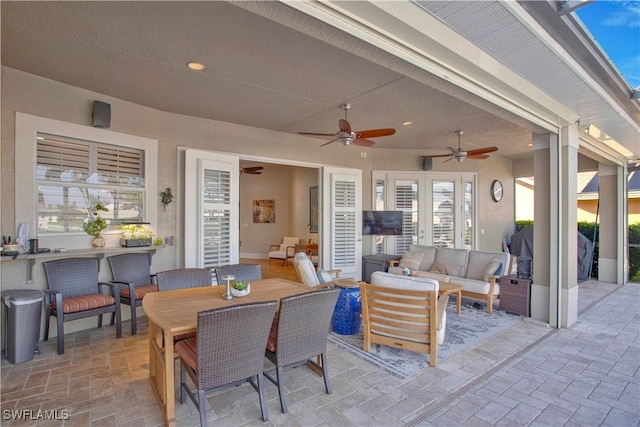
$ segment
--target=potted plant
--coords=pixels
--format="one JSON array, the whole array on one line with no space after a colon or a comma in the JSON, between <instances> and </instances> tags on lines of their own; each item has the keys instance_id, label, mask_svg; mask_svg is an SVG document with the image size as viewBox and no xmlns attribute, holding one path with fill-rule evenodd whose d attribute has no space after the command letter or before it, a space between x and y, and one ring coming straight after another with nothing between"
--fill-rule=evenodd
<instances>
[{"instance_id":1,"label":"potted plant","mask_svg":"<svg viewBox=\"0 0 640 427\"><path fill-rule=\"evenodd\" d=\"M233 280L230 284L231 289L231 294L236 297L240 297L248 295L250 292L250 284L246 282Z\"/></svg>"},{"instance_id":2,"label":"potted plant","mask_svg":"<svg viewBox=\"0 0 640 427\"><path fill-rule=\"evenodd\" d=\"M150 246L154 235L151 229L145 224L123 224L121 227L123 231L123 238L120 239L120 245L124 247L131 247Z\"/></svg>"},{"instance_id":3,"label":"potted plant","mask_svg":"<svg viewBox=\"0 0 640 427\"><path fill-rule=\"evenodd\" d=\"M100 212L108 212L108 208L104 206L100 201L90 211L90 219L86 220L84 226L84 231L95 238L92 241L92 247L96 248L100 248L104 247L106 243L105 239L100 235L108 227L107 221L101 217Z\"/></svg>"}]
</instances>

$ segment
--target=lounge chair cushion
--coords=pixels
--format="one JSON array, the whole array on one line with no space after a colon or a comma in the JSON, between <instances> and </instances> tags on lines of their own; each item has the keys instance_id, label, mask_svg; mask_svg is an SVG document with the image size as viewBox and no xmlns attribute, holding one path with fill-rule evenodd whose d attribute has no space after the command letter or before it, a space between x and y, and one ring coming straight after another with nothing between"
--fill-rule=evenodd
<instances>
[{"instance_id":1,"label":"lounge chair cushion","mask_svg":"<svg viewBox=\"0 0 640 427\"><path fill-rule=\"evenodd\" d=\"M63 313L68 314L94 309L101 307L109 306L115 304L115 299L114 297L102 294L87 294L76 296L63 298ZM51 306L52 309L56 309L56 304L52 301Z\"/></svg>"},{"instance_id":2,"label":"lounge chair cushion","mask_svg":"<svg viewBox=\"0 0 640 427\"><path fill-rule=\"evenodd\" d=\"M157 292L158 290L157 285L143 285L141 286L135 286L134 288L135 300L139 300L143 299L146 294L150 292ZM129 288L121 285L120 292L120 296L126 298L130 299L130 295Z\"/></svg>"}]
</instances>

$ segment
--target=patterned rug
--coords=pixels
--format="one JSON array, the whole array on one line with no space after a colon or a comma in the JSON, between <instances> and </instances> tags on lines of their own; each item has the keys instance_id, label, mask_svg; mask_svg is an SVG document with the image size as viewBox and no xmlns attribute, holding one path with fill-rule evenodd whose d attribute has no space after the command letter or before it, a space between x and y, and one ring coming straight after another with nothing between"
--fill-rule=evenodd
<instances>
[{"instance_id":1,"label":"patterned rug","mask_svg":"<svg viewBox=\"0 0 640 427\"><path fill-rule=\"evenodd\" d=\"M487 313L484 304L462 301L461 314L456 313L455 298L450 298L447 308L446 330L444 344L438 348L438 363L465 349L473 346L485 339L516 324L524 319L521 316L494 309L492 314ZM372 345L370 353L362 351L363 339L362 327L357 335L341 335L333 332L329 332L329 341L340 348L353 354L400 378L406 378L429 366L429 358L428 354L393 348L378 344Z\"/></svg>"}]
</instances>

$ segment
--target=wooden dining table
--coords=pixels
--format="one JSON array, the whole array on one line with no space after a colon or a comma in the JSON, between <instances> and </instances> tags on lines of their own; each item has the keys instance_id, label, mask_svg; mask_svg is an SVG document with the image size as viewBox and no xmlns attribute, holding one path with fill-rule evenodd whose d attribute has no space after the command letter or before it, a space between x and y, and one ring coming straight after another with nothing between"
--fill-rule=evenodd
<instances>
[{"instance_id":1,"label":"wooden dining table","mask_svg":"<svg viewBox=\"0 0 640 427\"><path fill-rule=\"evenodd\" d=\"M175 426L175 369L174 336L196 331L197 323L197 312L247 303L275 300L279 302L281 298L314 290L302 284L284 279L273 278L251 282L251 291L249 295L228 300L221 299L226 289L226 285L218 285L160 292L146 293L142 303L143 309L149 320L149 360L150 370L149 379L163 413L165 424L169 426Z\"/></svg>"}]
</instances>

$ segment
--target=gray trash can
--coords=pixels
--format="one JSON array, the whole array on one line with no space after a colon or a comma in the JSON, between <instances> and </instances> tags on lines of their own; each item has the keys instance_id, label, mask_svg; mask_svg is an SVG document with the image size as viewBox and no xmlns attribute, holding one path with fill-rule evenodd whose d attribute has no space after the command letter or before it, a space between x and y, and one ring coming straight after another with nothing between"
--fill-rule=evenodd
<instances>
[{"instance_id":1,"label":"gray trash can","mask_svg":"<svg viewBox=\"0 0 640 427\"><path fill-rule=\"evenodd\" d=\"M40 337L40 326L42 310L42 302L44 298L44 293L39 290L21 290L6 290L1 293L2 299L5 305L6 319L5 346L5 357L13 364L21 363L32 359L38 350L37 347Z\"/></svg>"}]
</instances>

